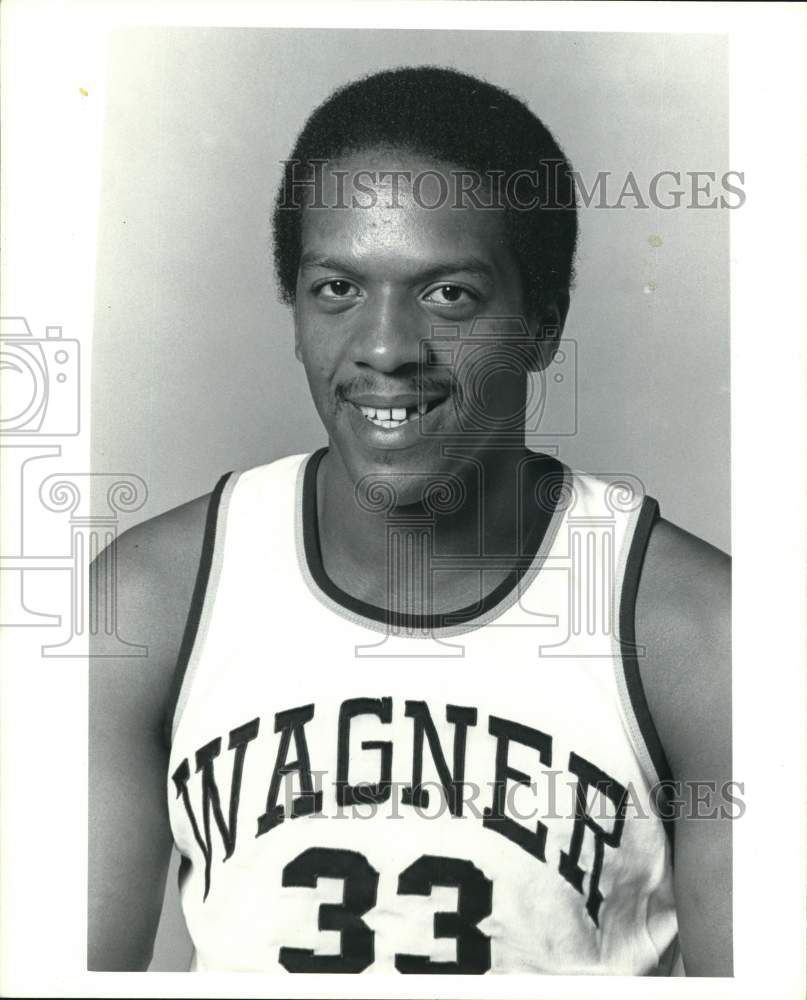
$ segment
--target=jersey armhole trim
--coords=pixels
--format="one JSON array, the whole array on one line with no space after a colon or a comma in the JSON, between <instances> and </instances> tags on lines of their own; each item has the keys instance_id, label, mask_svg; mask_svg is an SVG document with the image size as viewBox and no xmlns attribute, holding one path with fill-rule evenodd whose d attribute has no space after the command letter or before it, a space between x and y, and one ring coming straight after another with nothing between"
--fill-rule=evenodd
<instances>
[{"instance_id":1,"label":"jersey armhole trim","mask_svg":"<svg viewBox=\"0 0 807 1000\"><path fill-rule=\"evenodd\" d=\"M221 477L211 493L207 508L201 555L193 592L173 679L164 722L164 739L170 751L182 707L187 695L186 681L192 672L188 669L204 617L209 617L208 595L211 589L211 576L216 584L220 565L214 566L214 556L221 550L216 547L217 536L223 535L223 522L230 495L238 475L230 471ZM216 561L220 564L220 556Z\"/></svg>"},{"instance_id":2,"label":"jersey armhole trim","mask_svg":"<svg viewBox=\"0 0 807 1000\"><path fill-rule=\"evenodd\" d=\"M617 668L620 695L637 751L650 779L659 786L651 794L652 804L658 811L673 850L673 822L667 805L673 779L670 767L647 701L639 666L639 657L644 655L644 647L639 647L636 642L635 618L636 600L647 545L654 526L660 515L658 502L651 497L645 496L636 521L623 573L619 607L619 662Z\"/></svg>"}]
</instances>

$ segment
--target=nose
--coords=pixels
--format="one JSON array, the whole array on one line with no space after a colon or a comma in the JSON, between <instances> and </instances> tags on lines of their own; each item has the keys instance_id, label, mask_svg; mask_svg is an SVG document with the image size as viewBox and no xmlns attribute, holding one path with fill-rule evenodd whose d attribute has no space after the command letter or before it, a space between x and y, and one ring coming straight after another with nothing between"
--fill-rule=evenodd
<instances>
[{"instance_id":1,"label":"nose","mask_svg":"<svg viewBox=\"0 0 807 1000\"><path fill-rule=\"evenodd\" d=\"M368 300L363 308L351 341L351 358L357 365L369 367L383 373L391 373L403 368L418 364L421 340L428 336L428 330L423 330L423 318L419 311L393 290L378 293Z\"/></svg>"}]
</instances>

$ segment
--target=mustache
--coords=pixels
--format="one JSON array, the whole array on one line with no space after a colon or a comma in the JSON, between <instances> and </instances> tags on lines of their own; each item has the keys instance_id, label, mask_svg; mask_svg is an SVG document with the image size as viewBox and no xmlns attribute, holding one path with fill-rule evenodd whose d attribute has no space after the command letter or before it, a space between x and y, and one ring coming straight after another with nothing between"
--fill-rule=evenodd
<instances>
[{"instance_id":1,"label":"mustache","mask_svg":"<svg viewBox=\"0 0 807 1000\"><path fill-rule=\"evenodd\" d=\"M334 390L336 397L344 403L350 396L359 394L378 395L411 394L416 395L433 393L447 396L458 391L458 385L455 378L448 372L444 377L430 374L391 377L385 378L378 373L373 374L361 374L337 384Z\"/></svg>"}]
</instances>

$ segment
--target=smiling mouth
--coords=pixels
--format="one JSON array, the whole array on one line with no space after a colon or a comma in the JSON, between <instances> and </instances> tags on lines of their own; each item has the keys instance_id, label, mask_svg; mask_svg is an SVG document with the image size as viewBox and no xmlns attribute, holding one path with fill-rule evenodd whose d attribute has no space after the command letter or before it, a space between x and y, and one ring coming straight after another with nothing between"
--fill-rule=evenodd
<instances>
[{"instance_id":1,"label":"smiling mouth","mask_svg":"<svg viewBox=\"0 0 807 1000\"><path fill-rule=\"evenodd\" d=\"M383 408L357 404L353 404L362 414L366 420L375 426L387 429L395 429L411 421L416 421L442 403L443 399L431 401L412 406Z\"/></svg>"}]
</instances>

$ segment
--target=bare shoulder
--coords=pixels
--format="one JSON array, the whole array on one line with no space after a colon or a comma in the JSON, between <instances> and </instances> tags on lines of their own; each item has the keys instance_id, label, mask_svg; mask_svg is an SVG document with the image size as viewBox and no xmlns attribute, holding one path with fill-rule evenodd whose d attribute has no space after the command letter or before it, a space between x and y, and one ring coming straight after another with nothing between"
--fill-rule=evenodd
<instances>
[{"instance_id":1,"label":"bare shoulder","mask_svg":"<svg viewBox=\"0 0 807 1000\"><path fill-rule=\"evenodd\" d=\"M95 613L106 625L90 645L89 676L88 785L89 824L88 933L88 969L129 972L149 967L171 849L165 782L169 752L165 735L176 667L202 551L209 497L202 497L126 531L92 564L90 593L109 598L95 603ZM145 655L105 655L103 636L114 620L119 638L145 649ZM118 587L110 588L107 581L114 572Z\"/></svg>"},{"instance_id":2,"label":"bare shoulder","mask_svg":"<svg viewBox=\"0 0 807 1000\"><path fill-rule=\"evenodd\" d=\"M729 765L731 694L730 654L731 562L727 554L664 519L657 521L649 539L641 574L636 606L636 638L646 652L639 662L648 703L675 777L687 778L694 767L724 771Z\"/></svg>"},{"instance_id":3,"label":"bare shoulder","mask_svg":"<svg viewBox=\"0 0 807 1000\"><path fill-rule=\"evenodd\" d=\"M116 541L118 553L119 570L125 574L144 573L151 577L154 583L170 576L175 583L177 572L182 573L185 564L201 551L203 532L211 494L206 494L141 523L123 533Z\"/></svg>"},{"instance_id":4,"label":"bare shoulder","mask_svg":"<svg viewBox=\"0 0 807 1000\"><path fill-rule=\"evenodd\" d=\"M126 684L115 684L118 698L125 691L141 706L141 721L160 727L191 603L202 550L205 526L210 496L202 496L129 529L114 542L117 586L115 614L119 634L125 641L147 647L147 656L109 661L99 657L91 676L100 694L107 686L101 678L116 676L127 679ZM90 574L97 574L98 566L94 563Z\"/></svg>"},{"instance_id":5,"label":"bare shoulder","mask_svg":"<svg viewBox=\"0 0 807 1000\"><path fill-rule=\"evenodd\" d=\"M637 644L645 647L639 667L650 712L675 780L675 856L673 872L679 935L685 971L688 976L732 975L732 833L728 791L732 783L731 714L730 561L726 554L667 521L657 521L650 535L640 578L635 620Z\"/></svg>"}]
</instances>

